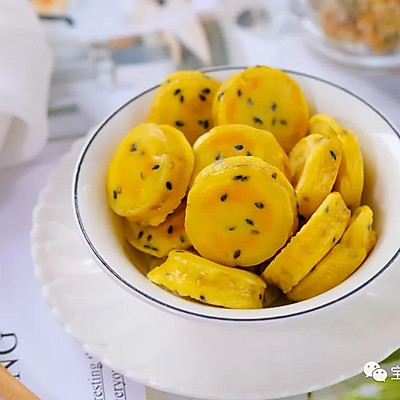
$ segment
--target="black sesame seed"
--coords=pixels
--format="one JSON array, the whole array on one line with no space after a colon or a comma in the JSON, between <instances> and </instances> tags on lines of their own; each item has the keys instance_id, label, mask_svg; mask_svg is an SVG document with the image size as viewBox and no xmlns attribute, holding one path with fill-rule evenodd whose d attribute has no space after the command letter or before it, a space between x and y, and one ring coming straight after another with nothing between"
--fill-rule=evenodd
<instances>
[{"instance_id":1,"label":"black sesame seed","mask_svg":"<svg viewBox=\"0 0 400 400\"><path fill-rule=\"evenodd\" d=\"M335 152L331 150L330 152L330 156L336 161L337 158Z\"/></svg>"},{"instance_id":2,"label":"black sesame seed","mask_svg":"<svg viewBox=\"0 0 400 400\"><path fill-rule=\"evenodd\" d=\"M180 237L181 244L182 243L186 242L185 241L185 238L182 234Z\"/></svg>"},{"instance_id":3,"label":"black sesame seed","mask_svg":"<svg viewBox=\"0 0 400 400\"><path fill-rule=\"evenodd\" d=\"M156 170L160 168L160 165L157 164L153 166L152 169L152 170Z\"/></svg>"},{"instance_id":4,"label":"black sesame seed","mask_svg":"<svg viewBox=\"0 0 400 400\"><path fill-rule=\"evenodd\" d=\"M325 212L327 213L331 212L330 211L329 205L327 208L326 206Z\"/></svg>"},{"instance_id":5,"label":"black sesame seed","mask_svg":"<svg viewBox=\"0 0 400 400\"><path fill-rule=\"evenodd\" d=\"M239 151L242 150L243 150L244 146L242 145L238 145L234 146L235 149Z\"/></svg>"},{"instance_id":6,"label":"black sesame seed","mask_svg":"<svg viewBox=\"0 0 400 400\"><path fill-rule=\"evenodd\" d=\"M201 301L206 302L206 297L204 295L200 295L199 297Z\"/></svg>"},{"instance_id":7,"label":"black sesame seed","mask_svg":"<svg viewBox=\"0 0 400 400\"><path fill-rule=\"evenodd\" d=\"M203 94L199 94L199 98L202 102L206 101L206 98Z\"/></svg>"},{"instance_id":8,"label":"black sesame seed","mask_svg":"<svg viewBox=\"0 0 400 400\"><path fill-rule=\"evenodd\" d=\"M184 101L184 97L182 94L179 99L180 103L183 103Z\"/></svg>"},{"instance_id":9,"label":"black sesame seed","mask_svg":"<svg viewBox=\"0 0 400 400\"><path fill-rule=\"evenodd\" d=\"M237 228L234 226L230 227L228 229L229 231L233 231Z\"/></svg>"},{"instance_id":10,"label":"black sesame seed","mask_svg":"<svg viewBox=\"0 0 400 400\"><path fill-rule=\"evenodd\" d=\"M218 153L215 158L216 161L218 161L222 159L222 157L221 153Z\"/></svg>"},{"instance_id":11,"label":"black sesame seed","mask_svg":"<svg viewBox=\"0 0 400 400\"><path fill-rule=\"evenodd\" d=\"M247 99L247 104L251 106L254 104L252 99L250 98Z\"/></svg>"},{"instance_id":12,"label":"black sesame seed","mask_svg":"<svg viewBox=\"0 0 400 400\"><path fill-rule=\"evenodd\" d=\"M121 194L122 190L121 191L121 187L117 187L114 191L113 189L113 195L114 199L117 199L118 195Z\"/></svg>"},{"instance_id":13,"label":"black sesame seed","mask_svg":"<svg viewBox=\"0 0 400 400\"><path fill-rule=\"evenodd\" d=\"M277 105L275 102L271 104L271 110L274 111L276 110L277 106Z\"/></svg>"},{"instance_id":14,"label":"black sesame seed","mask_svg":"<svg viewBox=\"0 0 400 400\"><path fill-rule=\"evenodd\" d=\"M237 96L240 97L241 97L242 93L243 92L239 89L238 91L237 89Z\"/></svg>"},{"instance_id":15,"label":"black sesame seed","mask_svg":"<svg viewBox=\"0 0 400 400\"><path fill-rule=\"evenodd\" d=\"M225 194L221 196L220 199L223 203L227 198L227 194Z\"/></svg>"},{"instance_id":16,"label":"black sesame seed","mask_svg":"<svg viewBox=\"0 0 400 400\"><path fill-rule=\"evenodd\" d=\"M262 294L259 294L259 298L261 301L263 297Z\"/></svg>"},{"instance_id":17,"label":"black sesame seed","mask_svg":"<svg viewBox=\"0 0 400 400\"><path fill-rule=\"evenodd\" d=\"M208 94L210 93L210 89L208 88L206 88L201 91L203 92L201 93Z\"/></svg>"},{"instance_id":18,"label":"black sesame seed","mask_svg":"<svg viewBox=\"0 0 400 400\"><path fill-rule=\"evenodd\" d=\"M261 124L263 123L262 119L259 119L261 118L255 116L254 118L253 116L253 121L256 123Z\"/></svg>"},{"instance_id":19,"label":"black sesame seed","mask_svg":"<svg viewBox=\"0 0 400 400\"><path fill-rule=\"evenodd\" d=\"M336 239L336 237L333 237L333 238L332 242L335 243Z\"/></svg>"},{"instance_id":20,"label":"black sesame seed","mask_svg":"<svg viewBox=\"0 0 400 400\"><path fill-rule=\"evenodd\" d=\"M224 92L223 92L219 93L219 94L217 98L218 102L219 101L223 98L224 94Z\"/></svg>"},{"instance_id":21,"label":"black sesame seed","mask_svg":"<svg viewBox=\"0 0 400 400\"><path fill-rule=\"evenodd\" d=\"M252 153L249 151L247 151L246 155L248 156L252 156Z\"/></svg>"},{"instance_id":22,"label":"black sesame seed","mask_svg":"<svg viewBox=\"0 0 400 400\"><path fill-rule=\"evenodd\" d=\"M205 119L203 122L201 119L196 122L205 129L209 129L208 128L210 124L208 120L209 119Z\"/></svg>"},{"instance_id":23,"label":"black sesame seed","mask_svg":"<svg viewBox=\"0 0 400 400\"><path fill-rule=\"evenodd\" d=\"M138 239L141 239L143 236L144 232L142 231L141 230L138 234Z\"/></svg>"},{"instance_id":24,"label":"black sesame seed","mask_svg":"<svg viewBox=\"0 0 400 400\"><path fill-rule=\"evenodd\" d=\"M285 126L286 124L287 126L287 121L283 119L281 119L280 122L280 124Z\"/></svg>"},{"instance_id":25,"label":"black sesame seed","mask_svg":"<svg viewBox=\"0 0 400 400\"><path fill-rule=\"evenodd\" d=\"M233 258L236 259L241 255L241 249L240 251L239 249L235 251L233 255Z\"/></svg>"},{"instance_id":26,"label":"black sesame seed","mask_svg":"<svg viewBox=\"0 0 400 400\"><path fill-rule=\"evenodd\" d=\"M167 181L166 183L166 187L168 190L172 190L172 186L171 182Z\"/></svg>"},{"instance_id":27,"label":"black sesame seed","mask_svg":"<svg viewBox=\"0 0 400 400\"><path fill-rule=\"evenodd\" d=\"M251 230L251 234L258 234L261 233L257 230Z\"/></svg>"},{"instance_id":28,"label":"black sesame seed","mask_svg":"<svg viewBox=\"0 0 400 400\"><path fill-rule=\"evenodd\" d=\"M275 125L276 121L276 118L274 117L271 122L271 125Z\"/></svg>"},{"instance_id":29,"label":"black sesame seed","mask_svg":"<svg viewBox=\"0 0 400 400\"><path fill-rule=\"evenodd\" d=\"M180 90L179 88L174 91L174 96L180 94L181 92L181 88Z\"/></svg>"},{"instance_id":30,"label":"black sesame seed","mask_svg":"<svg viewBox=\"0 0 400 400\"><path fill-rule=\"evenodd\" d=\"M151 241L152 240L152 236L150 233L147 237L147 241Z\"/></svg>"},{"instance_id":31,"label":"black sesame seed","mask_svg":"<svg viewBox=\"0 0 400 400\"><path fill-rule=\"evenodd\" d=\"M254 203L257 208L262 209L264 208L264 204L260 202L256 202Z\"/></svg>"},{"instance_id":32,"label":"black sesame seed","mask_svg":"<svg viewBox=\"0 0 400 400\"><path fill-rule=\"evenodd\" d=\"M233 178L233 180L237 181L239 180L243 182L247 181L250 178L247 176L239 175L235 175Z\"/></svg>"},{"instance_id":33,"label":"black sesame seed","mask_svg":"<svg viewBox=\"0 0 400 400\"><path fill-rule=\"evenodd\" d=\"M250 219L246 219L246 221L245 219L246 223L253 226L254 225L254 221Z\"/></svg>"},{"instance_id":34,"label":"black sesame seed","mask_svg":"<svg viewBox=\"0 0 400 400\"><path fill-rule=\"evenodd\" d=\"M167 234L172 234L173 232L173 227L171 224L168 228L167 232L169 233Z\"/></svg>"},{"instance_id":35,"label":"black sesame seed","mask_svg":"<svg viewBox=\"0 0 400 400\"><path fill-rule=\"evenodd\" d=\"M306 221L306 219L303 215L299 214L298 217L300 221Z\"/></svg>"},{"instance_id":36,"label":"black sesame seed","mask_svg":"<svg viewBox=\"0 0 400 400\"><path fill-rule=\"evenodd\" d=\"M142 171L140 174L140 178L143 180L144 179L144 175Z\"/></svg>"},{"instance_id":37,"label":"black sesame seed","mask_svg":"<svg viewBox=\"0 0 400 400\"><path fill-rule=\"evenodd\" d=\"M274 171L271 175L272 178L275 179L277 178L277 173L275 172Z\"/></svg>"},{"instance_id":38,"label":"black sesame seed","mask_svg":"<svg viewBox=\"0 0 400 400\"><path fill-rule=\"evenodd\" d=\"M137 151L137 148L135 144L132 144L130 148L130 151L133 152Z\"/></svg>"},{"instance_id":39,"label":"black sesame seed","mask_svg":"<svg viewBox=\"0 0 400 400\"><path fill-rule=\"evenodd\" d=\"M175 121L175 125L181 127L185 126L184 125L184 123L182 121L178 120L179 121Z\"/></svg>"}]
</instances>

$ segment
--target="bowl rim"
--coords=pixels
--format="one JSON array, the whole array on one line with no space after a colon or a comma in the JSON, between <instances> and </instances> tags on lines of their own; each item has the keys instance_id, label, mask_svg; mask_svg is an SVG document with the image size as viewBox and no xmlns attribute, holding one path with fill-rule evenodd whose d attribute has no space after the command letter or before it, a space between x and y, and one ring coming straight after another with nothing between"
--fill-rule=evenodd
<instances>
[{"instance_id":1,"label":"bowl rim","mask_svg":"<svg viewBox=\"0 0 400 400\"><path fill-rule=\"evenodd\" d=\"M244 318L210 315L204 314L167 303L149 294L138 288L118 274L105 260L90 239L83 222L79 206L78 197L78 191L81 168L85 158L86 154L96 137L107 123L117 115L120 111L133 102L158 88L161 84L157 84L141 92L129 100L113 112L92 131L79 156L75 169L73 179L73 205L75 217L82 235L87 245L98 261L111 275L115 279L129 291L133 290L139 298L155 306L163 308L165 307L167 311L177 313L187 317L193 317L207 320L226 321L237 323L244 322L261 322L285 319L308 314L318 311L339 303L347 299L368 285L384 272L394 261L400 253L400 246L383 267L367 280L352 290L339 297L308 309L271 316ZM307 73L281 68L283 72L312 79L334 87L352 96L366 105L382 119L386 122L400 142L400 134L389 120L378 108L348 89L326 79ZM201 72L238 71L248 68L248 66L218 66L199 69Z\"/></svg>"}]
</instances>

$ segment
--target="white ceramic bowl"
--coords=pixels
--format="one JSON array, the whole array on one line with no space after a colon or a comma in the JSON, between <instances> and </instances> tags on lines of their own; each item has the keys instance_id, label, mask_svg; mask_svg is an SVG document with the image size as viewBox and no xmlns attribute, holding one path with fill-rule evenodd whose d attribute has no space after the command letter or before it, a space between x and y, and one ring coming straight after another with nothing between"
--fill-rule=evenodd
<instances>
[{"instance_id":1,"label":"white ceramic bowl","mask_svg":"<svg viewBox=\"0 0 400 400\"><path fill-rule=\"evenodd\" d=\"M117 219L108 207L105 192L106 171L118 143L134 125L145 121L156 87L151 88L134 98L117 110L91 134L78 160L73 185L73 200L78 224L85 240L99 264L116 282L133 295L164 311L191 318L193 324L207 324L214 330L217 323L231 337L226 344L238 357L226 357L227 349L220 353L217 348L213 350L216 358L225 356L226 360L217 361L231 372L232 382L229 390L242 383L241 379L254 382L257 387L248 398L262 398L265 384L252 370L234 369L235 362L254 363L254 368L264 373L266 378L278 379L279 374L283 374L282 363L298 362L307 365L312 365L306 358L313 352L320 357L340 353L347 365L319 373L317 382L305 371L297 372L294 393L290 390L290 383L282 392L285 382L277 383L275 389L270 381L269 386L277 398L277 393L295 394L299 390L310 390L330 384L362 371L361 356L356 357L349 348L355 350L354 339L349 339L350 347L345 344L349 333L347 325L355 324L350 334L354 335L358 329L362 332L365 327L356 324L365 324L365 310L360 309L359 296L367 293L388 268L398 265L397 257L400 251L400 208L397 203L400 196L400 136L386 118L374 107L358 96L335 84L313 76L293 71L285 71L300 84L307 98L311 113L326 112L357 134L362 148L366 169L366 178L363 202L373 207L378 240L376 247L360 269L339 286L321 295L306 301L284 306L259 310L233 310L218 308L187 301L171 294L148 281L143 272L150 257L140 255L125 244ZM400 341L393 336L374 342L365 353L374 356L378 360L388 354ZM217 68L206 71L213 77L223 80L242 68ZM213 393L218 393L218 379L227 379L225 375L208 365L203 374L214 374L216 381ZM280 370L276 373L265 361L269 357ZM326 332L326 321L330 320L337 331ZM259 346L260 338L270 332L269 342ZM246 352L239 351L243 344L242 339L246 344ZM257 337L258 342L247 345ZM207 326L201 325L203 334ZM345 316L348 310L353 315ZM321 335L322 342L316 340ZM341 348L343 343L342 353L336 347Z\"/></svg>"},{"instance_id":2,"label":"white ceramic bowl","mask_svg":"<svg viewBox=\"0 0 400 400\"><path fill-rule=\"evenodd\" d=\"M341 302L361 289L387 268L397 255L400 245L400 209L397 202L400 197L400 182L398 178L400 150L400 142L398 134L385 117L375 108L359 97L336 85L318 78L300 73L287 71L299 83L305 93L312 113L321 112L329 113L341 123L356 132L361 143L366 166L366 177L364 202L374 208L375 224L379 237L376 248L359 270L345 282L329 292L309 300L282 307L259 310L231 310L212 307L183 300L152 284L141 272L149 258L129 251L119 229L117 219L108 207L105 194L106 171L118 144L131 128L137 124L145 121L156 87L151 88L134 98L115 112L91 135L80 157L76 170L74 186L74 202L78 222L84 237L101 266L117 280L120 285L141 298L167 310L189 315L220 320L246 321L267 320L290 317L309 312ZM223 80L241 68L221 68L208 71L211 76ZM132 266L132 257L138 265L139 269Z\"/></svg>"}]
</instances>

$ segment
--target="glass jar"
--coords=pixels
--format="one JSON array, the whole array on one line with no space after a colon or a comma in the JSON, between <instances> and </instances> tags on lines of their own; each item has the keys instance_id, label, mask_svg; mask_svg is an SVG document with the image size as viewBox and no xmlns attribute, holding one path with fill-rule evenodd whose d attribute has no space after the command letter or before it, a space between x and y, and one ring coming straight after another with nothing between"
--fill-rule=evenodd
<instances>
[{"instance_id":1,"label":"glass jar","mask_svg":"<svg viewBox=\"0 0 400 400\"><path fill-rule=\"evenodd\" d=\"M367 67L380 68L395 68L400 67L400 0L296 0L291 4L298 17L311 44L326 55L344 63Z\"/></svg>"}]
</instances>

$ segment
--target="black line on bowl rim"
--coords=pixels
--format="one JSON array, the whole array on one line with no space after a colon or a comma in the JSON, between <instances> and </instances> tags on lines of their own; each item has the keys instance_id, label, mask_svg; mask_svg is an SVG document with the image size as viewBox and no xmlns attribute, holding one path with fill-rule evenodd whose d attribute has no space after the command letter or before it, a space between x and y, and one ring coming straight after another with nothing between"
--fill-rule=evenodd
<instances>
[{"instance_id":1,"label":"black line on bowl rim","mask_svg":"<svg viewBox=\"0 0 400 400\"><path fill-rule=\"evenodd\" d=\"M226 321L233 322L260 322L284 319L311 313L330 306L348 298L368 285L379 276L390 266L400 253L400 247L383 267L372 277L356 288L340 297L328 302L312 308L296 312L280 315L267 317L247 318L222 317L194 312L168 304L148 294L137 288L120 276L101 256L89 238L83 223L80 213L77 194L81 167L89 147L105 125L117 114L132 102L149 93L156 89L161 85L156 85L142 92L121 106L104 121L97 129L85 146L80 155L74 174L73 192L75 215L82 233L88 246L96 257L107 270L125 285L137 293L157 304L175 311L185 314L210 320ZM285 69L280 69L285 72L294 75L301 76L319 81L334 87L354 97L359 100L371 109L383 119L400 140L400 135L391 122L383 114L379 109L351 91L337 84L322 78L306 73ZM201 69L199 71L206 72L230 71L235 70L239 71L247 68L247 66L219 66Z\"/></svg>"}]
</instances>

